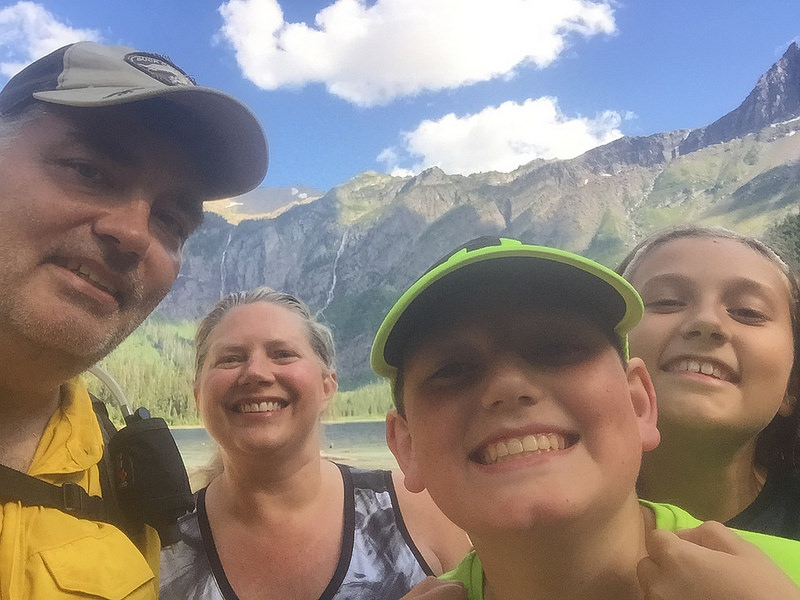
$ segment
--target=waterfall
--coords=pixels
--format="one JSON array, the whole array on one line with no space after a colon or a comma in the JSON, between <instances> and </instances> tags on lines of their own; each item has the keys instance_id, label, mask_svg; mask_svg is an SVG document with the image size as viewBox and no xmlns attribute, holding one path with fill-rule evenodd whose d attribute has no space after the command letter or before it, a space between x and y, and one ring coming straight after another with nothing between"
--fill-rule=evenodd
<instances>
[{"instance_id":1,"label":"waterfall","mask_svg":"<svg viewBox=\"0 0 800 600\"><path fill-rule=\"evenodd\" d=\"M324 305L317 313L317 317L322 314L332 301L334 296L334 291L337 281L336 271L339 260L345 247L349 230L345 229L342 236L339 247L333 262L332 282L327 294L327 297Z\"/></svg>"},{"instance_id":2,"label":"waterfall","mask_svg":"<svg viewBox=\"0 0 800 600\"><path fill-rule=\"evenodd\" d=\"M219 297L220 299L224 296L225 292L225 272L224 267L227 250L230 244L232 236L232 230L228 235L226 242L221 255L220 270L220 286Z\"/></svg>"}]
</instances>

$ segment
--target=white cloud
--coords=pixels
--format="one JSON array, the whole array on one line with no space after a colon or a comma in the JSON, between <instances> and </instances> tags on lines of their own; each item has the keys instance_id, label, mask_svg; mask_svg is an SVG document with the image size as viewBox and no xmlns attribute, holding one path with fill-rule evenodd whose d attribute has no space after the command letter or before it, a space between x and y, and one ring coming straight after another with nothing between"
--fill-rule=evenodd
<instances>
[{"instance_id":1,"label":"white cloud","mask_svg":"<svg viewBox=\"0 0 800 600\"><path fill-rule=\"evenodd\" d=\"M0 74L10 77L29 63L67 44L82 40L99 41L101 35L96 30L86 29L76 29L58 21L54 15L37 3L28 1L22 1L0 9Z\"/></svg>"},{"instance_id":2,"label":"white cloud","mask_svg":"<svg viewBox=\"0 0 800 600\"><path fill-rule=\"evenodd\" d=\"M299 87L314 82L323 83L330 92L358 105L367 106L386 103L398 97L462 86L481 81L513 77L515 69L528 65L545 68L564 50L569 34L588 36L613 33L615 26L610 0L375 0L338 0L317 13L313 27L303 23L286 23L278 0L229 0L218 9L224 20L221 35L233 46L242 74L261 88Z\"/></svg>"},{"instance_id":3,"label":"white cloud","mask_svg":"<svg viewBox=\"0 0 800 600\"><path fill-rule=\"evenodd\" d=\"M438 166L450 174L466 174L488 171L508 172L535 159L572 158L592 148L623 136L619 128L624 117L617 112L606 111L593 118L565 116L559 109L555 98L527 99L524 103L507 102L495 107L488 107L476 114L460 116L451 113L435 121L426 119L412 131L403 133L402 148L385 148L376 159L395 175L416 174L427 167Z\"/></svg>"}]
</instances>

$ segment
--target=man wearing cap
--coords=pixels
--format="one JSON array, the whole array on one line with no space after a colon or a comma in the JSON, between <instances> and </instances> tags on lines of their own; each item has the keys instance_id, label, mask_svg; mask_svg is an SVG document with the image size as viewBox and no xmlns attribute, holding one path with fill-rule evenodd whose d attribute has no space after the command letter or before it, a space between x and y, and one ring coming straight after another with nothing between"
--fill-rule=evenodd
<instances>
[{"instance_id":1,"label":"man wearing cap","mask_svg":"<svg viewBox=\"0 0 800 600\"><path fill-rule=\"evenodd\" d=\"M600 264L571 253L503 238L480 238L458 248L427 271L401 296L378 329L370 356L374 371L390 380L396 407L387 417L387 441L405 475L405 486L414 493L426 489L444 514L468 533L474 549L446 579L462 583L470 600L523 600L544 598L562 600L641 600L645 598L696 600L800 598L800 542L748 532L734 532L718 524L702 524L676 506L639 501L635 488L642 453L658 446L654 386L641 359L627 357L626 335L643 314L642 300L628 282ZM458 592L451 584L441 588L443 596Z\"/></svg>"},{"instance_id":2,"label":"man wearing cap","mask_svg":"<svg viewBox=\"0 0 800 600\"><path fill-rule=\"evenodd\" d=\"M107 354L151 312L169 290L179 271L183 241L202 223L202 201L242 194L258 185L266 172L268 146L258 120L238 101L218 91L200 86L163 56L81 41L60 49L32 63L10 80L0 94L0 464L53 484L76 483L92 496L102 495L98 465L104 448L101 433L86 390L77 376ZM157 594L158 539L150 529L136 547L116 526L75 517L57 509L30 505L0 497L0 599L90 597L107 598L154 598Z\"/></svg>"}]
</instances>

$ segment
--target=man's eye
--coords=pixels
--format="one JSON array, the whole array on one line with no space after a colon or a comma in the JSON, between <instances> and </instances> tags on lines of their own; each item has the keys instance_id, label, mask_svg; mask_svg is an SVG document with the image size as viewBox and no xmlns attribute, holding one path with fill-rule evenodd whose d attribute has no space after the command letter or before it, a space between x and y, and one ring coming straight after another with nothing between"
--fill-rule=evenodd
<instances>
[{"instance_id":1,"label":"man's eye","mask_svg":"<svg viewBox=\"0 0 800 600\"><path fill-rule=\"evenodd\" d=\"M103 170L90 162L68 159L60 162L62 166L73 171L82 178L96 181L104 178Z\"/></svg>"},{"instance_id":2,"label":"man's eye","mask_svg":"<svg viewBox=\"0 0 800 600\"><path fill-rule=\"evenodd\" d=\"M164 211L156 214L154 218L158 219L165 229L178 243L182 245L188 237L192 230L192 228L185 216L170 212Z\"/></svg>"}]
</instances>

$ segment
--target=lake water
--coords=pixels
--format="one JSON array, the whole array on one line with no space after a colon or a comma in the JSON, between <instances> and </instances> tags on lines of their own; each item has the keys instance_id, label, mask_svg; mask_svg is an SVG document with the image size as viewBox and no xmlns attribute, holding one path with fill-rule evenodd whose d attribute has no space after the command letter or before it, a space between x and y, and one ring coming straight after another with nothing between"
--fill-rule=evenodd
<instances>
[{"instance_id":1,"label":"lake water","mask_svg":"<svg viewBox=\"0 0 800 600\"><path fill-rule=\"evenodd\" d=\"M323 428L323 439L321 451L323 455L339 462L363 468L384 469L397 469L397 465L385 442L385 425L383 421L371 421L369 422L349 422L325 424ZM188 472L207 465L214 453L215 443L203 427L195 428L176 428L171 430Z\"/></svg>"}]
</instances>

